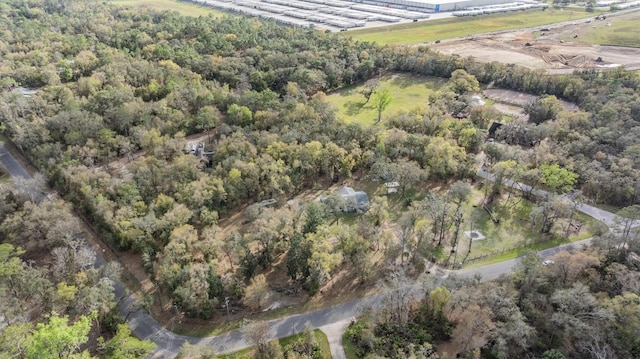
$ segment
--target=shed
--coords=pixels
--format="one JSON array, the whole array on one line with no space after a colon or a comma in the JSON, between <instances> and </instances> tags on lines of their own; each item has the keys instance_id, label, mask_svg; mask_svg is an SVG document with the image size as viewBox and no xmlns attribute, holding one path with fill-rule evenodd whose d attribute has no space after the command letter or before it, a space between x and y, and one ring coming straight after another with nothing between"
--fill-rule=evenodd
<instances>
[{"instance_id":1,"label":"shed","mask_svg":"<svg viewBox=\"0 0 640 359\"><path fill-rule=\"evenodd\" d=\"M400 185L398 182L386 182L385 185L387 192L387 194L396 193L398 192L398 187L399 189Z\"/></svg>"}]
</instances>

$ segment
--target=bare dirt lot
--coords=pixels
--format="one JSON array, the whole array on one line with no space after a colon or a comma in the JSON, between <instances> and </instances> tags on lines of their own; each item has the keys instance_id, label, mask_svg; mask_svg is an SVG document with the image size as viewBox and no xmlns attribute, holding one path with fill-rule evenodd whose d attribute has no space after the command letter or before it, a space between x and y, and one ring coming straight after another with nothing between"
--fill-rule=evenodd
<instances>
[{"instance_id":1,"label":"bare dirt lot","mask_svg":"<svg viewBox=\"0 0 640 359\"><path fill-rule=\"evenodd\" d=\"M455 54L465 57L469 56L480 62L498 62L518 65L533 69L543 69L555 74L570 73L577 69L595 68L600 69L612 68L621 65L630 70L640 69L640 49L617 46L588 45L577 42L582 36L586 36L599 28L607 29L616 25L616 21L626 21L638 17L638 11L619 14L606 14L606 20L579 20L532 28L476 35L448 40L444 40L437 44L430 44L430 47L445 54Z\"/></svg>"}]
</instances>

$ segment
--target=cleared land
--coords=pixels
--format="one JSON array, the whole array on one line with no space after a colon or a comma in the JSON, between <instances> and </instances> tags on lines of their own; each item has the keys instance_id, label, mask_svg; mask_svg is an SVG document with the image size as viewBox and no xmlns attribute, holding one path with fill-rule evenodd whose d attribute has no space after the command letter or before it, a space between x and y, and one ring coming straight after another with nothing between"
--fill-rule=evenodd
<instances>
[{"instance_id":1,"label":"cleared land","mask_svg":"<svg viewBox=\"0 0 640 359\"><path fill-rule=\"evenodd\" d=\"M640 39L637 35L640 30L640 11L636 10L632 12L608 14L605 20L591 20L571 21L554 25L510 31L499 32L441 41L439 44L431 44L430 47L445 54L456 54L463 57L469 56L480 62L496 61L509 64L515 64L533 69L542 69L554 74L571 73L575 70L591 68L600 69L612 68L621 65L628 69L640 69ZM613 46L596 45L597 43L608 44Z\"/></svg>"},{"instance_id":2,"label":"cleared land","mask_svg":"<svg viewBox=\"0 0 640 359\"><path fill-rule=\"evenodd\" d=\"M438 90L446 81L446 79L438 78L417 77L405 74L392 74L381 77L379 89L382 90L386 89L390 91L392 100L388 107L382 114L383 119L399 112L413 109L421 105L426 105L429 95L433 92ZM366 105L366 99L361 93L363 86L359 85L357 86L352 86L333 92L327 96L327 102L331 103L339 112L339 117L347 122L355 122L368 125L374 125L377 119L378 113L374 105L374 94Z\"/></svg>"},{"instance_id":3,"label":"cleared land","mask_svg":"<svg viewBox=\"0 0 640 359\"><path fill-rule=\"evenodd\" d=\"M640 36L637 35L640 31L640 10L623 16L617 16L609 17L602 21L597 21L584 25L580 32L580 36L573 38L575 34L570 31L560 31L557 35L558 39L566 41L571 41L575 44L597 45L606 46L627 47L640 48Z\"/></svg>"},{"instance_id":4,"label":"cleared land","mask_svg":"<svg viewBox=\"0 0 640 359\"><path fill-rule=\"evenodd\" d=\"M116 5L144 8L150 8L158 10L169 10L176 11L183 15L196 17L201 16L213 15L214 16L221 16L225 15L223 12L217 11L209 7L201 6L188 2L181 2L174 0L117 0L111 2Z\"/></svg>"},{"instance_id":5,"label":"cleared land","mask_svg":"<svg viewBox=\"0 0 640 359\"><path fill-rule=\"evenodd\" d=\"M519 29L591 17L595 14L589 13L579 8L563 10L556 9L538 10L531 10L515 13L484 15L473 17L454 17L382 27L351 31L347 34L358 40L367 41L372 41L383 44L408 45L490 32Z\"/></svg>"}]
</instances>

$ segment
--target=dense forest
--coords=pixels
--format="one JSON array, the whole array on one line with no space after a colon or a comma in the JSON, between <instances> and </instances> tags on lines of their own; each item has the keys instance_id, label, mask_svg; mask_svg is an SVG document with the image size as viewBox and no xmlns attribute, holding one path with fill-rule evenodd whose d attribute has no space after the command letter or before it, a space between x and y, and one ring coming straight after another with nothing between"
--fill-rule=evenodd
<instances>
[{"instance_id":1,"label":"dense forest","mask_svg":"<svg viewBox=\"0 0 640 359\"><path fill-rule=\"evenodd\" d=\"M341 266L351 265L356 279L367 284L379 268L372 268L371 253L383 250L386 264L409 262L416 271L422 271L425 259L441 256L444 248L455 247L462 221L461 206L467 203L480 152L500 179L518 180L559 193L578 188L591 201L622 207L638 203L639 185L640 76L623 69L558 76L496 63L478 64L469 59L437 54L426 48L392 48L354 41L342 35L281 26L272 22L238 17L184 17L172 12L139 12L97 1L7 0L0 3L0 88L0 128L46 177L50 185L76 207L113 249L136 252L150 279L189 317L213 318L226 297L240 310L258 310L269 287L262 272L283 258L291 282L314 295ZM343 122L324 100L328 91L366 81L391 71L449 78L447 85L412 109L371 126ZM246 230L233 232L219 225L219 221L249 204L274 198L283 203L302 191L356 176L373 181L399 181L403 192L431 180L451 184L448 190L410 199L398 224L391 222L386 198L372 197L370 209L351 224L338 219L344 205L340 196L331 196L323 202L298 203L276 208L247 208ZM48 218L69 211L65 202L38 201L25 197L19 186L6 191L0 231L8 245L5 263L23 255L22 250L73 251L75 238L53 233L54 220L70 223L63 218ZM496 134L497 143L484 143L488 127L503 116L489 107L472 107L470 94L480 91L480 83L527 92L541 96L525 108L530 120L505 123ZM553 225L559 218L572 216L571 204L554 197L538 203L532 222L544 233L563 233ZM65 288L102 284L101 273L81 278L71 273L54 284L68 301L81 299L80 294ZM188 139L204 143L208 156L195 156L185 147ZM558 97L577 103L582 112L566 112L559 106ZM500 206L500 185L487 192L487 201ZM26 313L6 314L8 323L17 323ZM50 262L41 276L61 275ZM33 297L28 293L7 293L15 301ZM557 346L555 341L537 343L537 351ZM15 92L20 86L37 91L28 97ZM72 311L78 316L90 316L92 311ZM577 353L576 348L562 347L563 353ZM515 304L524 311L522 299Z\"/></svg>"},{"instance_id":2,"label":"dense forest","mask_svg":"<svg viewBox=\"0 0 640 359\"><path fill-rule=\"evenodd\" d=\"M358 321L349 326L345 334L354 344L359 357L374 358L530 358L553 359L576 358L637 358L640 354L640 306L638 260L622 261L631 252L612 247L612 237L604 237L594 242L594 248L573 253L561 252L552 257L553 263L545 265L539 256L532 252L525 252L511 277L504 276L494 281L483 283L477 278L448 277L441 286L433 282L425 284L426 294L419 294L415 287L408 286L406 277L400 272L390 276L384 288L385 305L383 309L369 311ZM640 249L636 241L630 250L635 253Z\"/></svg>"},{"instance_id":3,"label":"dense forest","mask_svg":"<svg viewBox=\"0 0 640 359\"><path fill-rule=\"evenodd\" d=\"M90 358L118 359L133 358L144 358L156 347L154 343L139 340L131 336L131 331L119 314L116 305L119 299L114 292L114 283L120 279L121 268L118 263L110 262L98 268L93 267L97 254L87 245L82 237L82 227L69 204L61 200L46 200L39 203L32 194L43 188L42 178L38 180L18 181L14 184L1 184L0 189L0 224L3 228L3 235L0 247L0 358ZM130 311L144 310L141 306Z\"/></svg>"}]
</instances>

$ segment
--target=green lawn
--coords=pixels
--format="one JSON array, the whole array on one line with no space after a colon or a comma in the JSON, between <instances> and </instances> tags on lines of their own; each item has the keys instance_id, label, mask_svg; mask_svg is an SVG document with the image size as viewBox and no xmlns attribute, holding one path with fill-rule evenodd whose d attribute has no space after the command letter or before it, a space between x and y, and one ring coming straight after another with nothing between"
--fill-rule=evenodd
<instances>
[{"instance_id":1,"label":"green lawn","mask_svg":"<svg viewBox=\"0 0 640 359\"><path fill-rule=\"evenodd\" d=\"M597 232L602 224L593 218L577 212L574 217L574 223L583 223L582 228L579 233L572 233L569 239L564 238L564 229L567 223L564 219L557 221L550 235L542 235L539 231L539 227L531 225L530 213L535 203L520 198L520 193L515 191L506 205L497 205L493 208L494 214L500 221L497 225L492 221L488 213L481 206L483 195L483 188L473 188L470 202L464 209L464 221L461 225L457 250L458 254L449 256L450 252L449 241L440 256L434 252L442 262L449 259L449 263L462 262L466 255L469 244L469 238L463 233L472 229L480 231L486 238L472 242L469 255L465 266L474 266L490 264L515 258L525 249L541 250L591 237ZM407 201L411 199L417 201L423 199L429 189L425 187L408 189L404 199L398 195L388 195L389 211L389 223L395 223L407 209ZM363 180L353 187L367 192L371 198L375 196L384 196L384 188L381 183ZM360 215L352 214L346 214L341 217L342 223L355 224L358 220ZM506 195L498 202L503 203L506 199Z\"/></svg>"},{"instance_id":2,"label":"green lawn","mask_svg":"<svg viewBox=\"0 0 640 359\"><path fill-rule=\"evenodd\" d=\"M6 183L10 182L11 177L9 175L5 170L4 168L0 166L0 183ZM3 144L5 139L4 135L0 134L0 145L2 145Z\"/></svg>"},{"instance_id":3,"label":"green lawn","mask_svg":"<svg viewBox=\"0 0 640 359\"><path fill-rule=\"evenodd\" d=\"M176 11L183 15L196 17L201 16L205 16L210 14L214 16L221 16L225 14L210 7L202 6L194 3L186 2L180 2L176 0L116 0L111 2L116 5L144 8L152 8L158 10L169 10Z\"/></svg>"},{"instance_id":4,"label":"green lawn","mask_svg":"<svg viewBox=\"0 0 640 359\"><path fill-rule=\"evenodd\" d=\"M479 206L468 208L467 218L474 218L473 223L469 220L465 220L463 231L469 231L472 226L474 230L478 230L487 238L480 240L473 241L468 259L473 259L483 256L487 257L465 263L469 266L477 266L495 263L515 258L524 250L529 249L537 251L567 243L589 238L595 232L599 222L592 218L581 213L577 213L574 218L583 224L581 231L572 235L569 239L564 238L562 234L566 222L557 222L551 235L543 235L539 233L539 227L532 227L529 215L535 203L523 200L514 206L499 206L494 209L494 215L500 220L499 224L492 223L487 212ZM468 237L462 233L458 248L457 262L464 258L467 252L469 243Z\"/></svg>"},{"instance_id":5,"label":"green lawn","mask_svg":"<svg viewBox=\"0 0 640 359\"><path fill-rule=\"evenodd\" d=\"M347 359L356 359L358 358L356 348L355 346L349 339L346 335L343 335L342 340L342 342L345 353Z\"/></svg>"},{"instance_id":6,"label":"green lawn","mask_svg":"<svg viewBox=\"0 0 640 359\"><path fill-rule=\"evenodd\" d=\"M412 109L427 103L429 94L439 89L446 81L446 79L431 77L432 78L413 76L406 74L393 74L384 76L380 80L380 89L388 89L391 93L391 102L387 109L381 114L383 119L398 112ZM365 105L366 98L360 93L362 85L357 86L351 86L332 93L327 96L327 101L333 105L339 112L339 117L348 122L356 122L368 125L375 124L378 115L376 110L373 105L373 95L370 101Z\"/></svg>"},{"instance_id":7,"label":"green lawn","mask_svg":"<svg viewBox=\"0 0 640 359\"><path fill-rule=\"evenodd\" d=\"M198 337L202 337L213 336L223 334L240 328L241 324L241 320L236 320L224 324L220 324L212 322L205 322L202 324L196 324L184 322L172 328L172 331L177 334Z\"/></svg>"},{"instance_id":8,"label":"green lawn","mask_svg":"<svg viewBox=\"0 0 640 359\"><path fill-rule=\"evenodd\" d=\"M313 331L316 340L320 346L322 351L321 359L331 359L331 355L329 343L326 335L321 330L317 329ZM255 352L255 348L249 348L229 354L223 354L216 357L224 359L250 359L254 357ZM279 339L279 344L283 349L288 345L298 339L304 335L303 333Z\"/></svg>"},{"instance_id":9,"label":"green lawn","mask_svg":"<svg viewBox=\"0 0 640 359\"><path fill-rule=\"evenodd\" d=\"M554 238L544 242L534 243L527 246L505 252L494 256L490 256L483 259L465 263L464 268L473 268L498 263L517 258L526 250L532 250L536 252L572 242L561 238Z\"/></svg>"},{"instance_id":10,"label":"green lawn","mask_svg":"<svg viewBox=\"0 0 640 359\"><path fill-rule=\"evenodd\" d=\"M322 350L322 355L320 356L324 359L332 359L330 347L326 334L321 331L322 330L317 329L313 331L316 340ZM284 348L291 343L299 339L303 334L299 334L291 336L280 339L280 345Z\"/></svg>"},{"instance_id":11,"label":"green lawn","mask_svg":"<svg viewBox=\"0 0 640 359\"><path fill-rule=\"evenodd\" d=\"M537 10L528 10L524 12L484 15L473 17L456 17L379 27L351 31L347 34L357 40L372 41L382 44L406 45L489 32L505 30L511 30L589 17L593 17L595 13L588 13L579 8L568 8L564 10L549 8L545 11ZM630 38L636 33L629 33Z\"/></svg>"},{"instance_id":12,"label":"green lawn","mask_svg":"<svg viewBox=\"0 0 640 359\"><path fill-rule=\"evenodd\" d=\"M11 178L8 173L3 169L5 168L0 167L0 183L9 183L11 179Z\"/></svg>"},{"instance_id":13,"label":"green lawn","mask_svg":"<svg viewBox=\"0 0 640 359\"><path fill-rule=\"evenodd\" d=\"M581 31L579 37L575 39L568 35L563 40L579 43L588 44L608 45L640 48L640 36L637 35L640 31L640 13L636 12L620 18L607 19L603 21L595 21L591 23L597 28L591 27L583 31ZM608 22L612 26L605 26Z\"/></svg>"}]
</instances>

